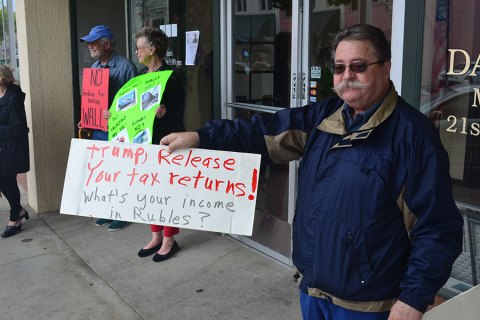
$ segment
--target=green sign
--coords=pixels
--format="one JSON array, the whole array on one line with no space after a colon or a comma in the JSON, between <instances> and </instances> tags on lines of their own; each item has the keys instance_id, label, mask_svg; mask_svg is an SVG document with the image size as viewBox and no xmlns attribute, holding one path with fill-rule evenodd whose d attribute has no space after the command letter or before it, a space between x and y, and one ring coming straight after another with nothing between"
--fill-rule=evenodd
<instances>
[{"instance_id":1,"label":"green sign","mask_svg":"<svg viewBox=\"0 0 480 320\"><path fill-rule=\"evenodd\" d=\"M144 144L151 144L152 138L153 122L168 80L173 70L149 73L130 79L116 94L114 100L110 108L110 117L108 121L108 135L109 141L113 141Z\"/></svg>"}]
</instances>

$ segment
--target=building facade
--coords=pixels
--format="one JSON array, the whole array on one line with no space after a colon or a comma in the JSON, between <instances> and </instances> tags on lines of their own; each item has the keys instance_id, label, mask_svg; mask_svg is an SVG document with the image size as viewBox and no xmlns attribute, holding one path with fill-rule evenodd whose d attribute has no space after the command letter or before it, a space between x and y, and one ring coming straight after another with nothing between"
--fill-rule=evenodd
<instances>
[{"instance_id":1,"label":"building facade","mask_svg":"<svg viewBox=\"0 0 480 320\"><path fill-rule=\"evenodd\" d=\"M480 32L480 0L306 0L302 1L238 0L233 1L193 0L51 0L45 1L17 0L17 25L21 82L27 97L28 118L31 129L32 170L28 175L29 203L38 213L59 210L70 140L75 134L80 112L80 87L83 69L92 63L86 46L78 41L96 24L108 24L116 36L116 50L136 63L133 33L143 26L159 26L171 39L166 62L182 70L186 86L186 106L185 123L191 131L212 118L249 117L256 113L272 113L283 108L293 108L318 101L332 94L332 77L327 67L332 64L330 40L337 31L357 23L371 23L383 29L392 44L392 79L397 90L406 100L429 117L438 129L443 143L449 154L455 199L465 219L464 251L456 263L443 295L452 296L478 284L480 272L480 42L476 41ZM234 237L285 264L291 265L291 227L295 206L297 162L284 165L270 165L260 178L253 237Z\"/></svg>"}]
</instances>

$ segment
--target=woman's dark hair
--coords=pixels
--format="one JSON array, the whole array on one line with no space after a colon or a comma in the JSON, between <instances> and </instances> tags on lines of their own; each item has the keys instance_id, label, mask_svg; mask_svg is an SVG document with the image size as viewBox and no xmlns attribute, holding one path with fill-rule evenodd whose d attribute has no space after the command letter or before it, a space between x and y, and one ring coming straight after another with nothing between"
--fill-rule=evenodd
<instances>
[{"instance_id":1,"label":"woman's dark hair","mask_svg":"<svg viewBox=\"0 0 480 320\"><path fill-rule=\"evenodd\" d=\"M0 65L0 84L1 84L8 87L9 86L15 82L15 79L12 72L11 68L7 65Z\"/></svg>"},{"instance_id":2,"label":"woman's dark hair","mask_svg":"<svg viewBox=\"0 0 480 320\"><path fill-rule=\"evenodd\" d=\"M358 41L369 41L373 46L375 53L377 57L380 61L391 61L391 54L390 43L386 38L384 32L380 29L374 26L366 24L357 24L337 33L332 42L332 59L335 60L335 54L337 47L340 42L345 40Z\"/></svg>"},{"instance_id":3,"label":"woman's dark hair","mask_svg":"<svg viewBox=\"0 0 480 320\"><path fill-rule=\"evenodd\" d=\"M145 37L150 45L156 48L156 53L161 59L165 58L167 52L168 46L168 38L166 34L160 29L155 27L144 27L136 32L135 36L135 40L141 37Z\"/></svg>"}]
</instances>

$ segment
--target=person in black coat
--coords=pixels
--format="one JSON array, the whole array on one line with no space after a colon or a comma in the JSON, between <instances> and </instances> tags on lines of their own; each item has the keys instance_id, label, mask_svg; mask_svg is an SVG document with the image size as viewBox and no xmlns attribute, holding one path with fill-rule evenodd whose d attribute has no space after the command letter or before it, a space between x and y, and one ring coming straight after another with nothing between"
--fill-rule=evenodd
<instances>
[{"instance_id":1,"label":"person in black coat","mask_svg":"<svg viewBox=\"0 0 480 320\"><path fill-rule=\"evenodd\" d=\"M171 70L173 71L167 82L162 98L160 107L156 111L156 115L153 126L152 143L157 145L164 136L173 132L182 132L186 130L183 122L185 109L185 87L179 70L173 67L168 65L164 59L168 48L168 38L164 32L160 29L155 27L143 27L134 35L137 43L136 52L139 63L145 66L139 73L140 75L152 72Z\"/></svg>"},{"instance_id":2,"label":"person in black coat","mask_svg":"<svg viewBox=\"0 0 480 320\"><path fill-rule=\"evenodd\" d=\"M0 65L0 191L7 200L11 208L10 213L10 218L5 230L0 236L6 238L14 235L21 231L22 222L23 218L29 219L28 212L21 206L20 199L20 192L18 187L16 178L18 173L24 173L29 171L29 148L28 135L29 129L27 125L24 101L25 95L17 84L14 84L15 80L13 74L7 65Z\"/></svg>"},{"instance_id":3,"label":"person in black coat","mask_svg":"<svg viewBox=\"0 0 480 320\"><path fill-rule=\"evenodd\" d=\"M168 38L164 32L158 28L154 27L143 27L135 33L136 45L136 55L140 63L146 66L144 70L140 71L140 74L169 70L173 70L168 80L160 103L160 107L156 110L156 116L153 125L152 143L159 144L161 138L173 132L180 132L185 131L183 120L185 108L185 91L183 83L178 71L167 65L164 59L166 55L168 47ZM156 225L151 225L152 237L149 243L138 252L139 257L146 257L155 253L153 257L153 261L160 262L168 259L175 255L180 249L177 243L174 239L174 235L179 234L179 228L175 227Z\"/></svg>"}]
</instances>

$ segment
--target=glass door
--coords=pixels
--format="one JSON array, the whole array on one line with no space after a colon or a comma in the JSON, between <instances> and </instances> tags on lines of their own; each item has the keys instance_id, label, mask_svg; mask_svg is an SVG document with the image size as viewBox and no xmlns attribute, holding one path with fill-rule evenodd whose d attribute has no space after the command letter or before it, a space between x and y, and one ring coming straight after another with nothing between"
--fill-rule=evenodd
<instances>
[{"instance_id":1,"label":"glass door","mask_svg":"<svg viewBox=\"0 0 480 320\"><path fill-rule=\"evenodd\" d=\"M207 121L212 119L213 111L214 89L213 51L216 41L214 27L214 1L210 0L128 0L129 22L129 33L127 37L129 41L133 41L133 35L143 26L157 27L163 30L169 38L169 47L166 54L165 63L176 68L184 79L186 105L184 121L187 130L193 130L201 126ZM139 64L135 52L135 43L130 44L130 54L139 71L146 67ZM197 46L193 49L187 48L186 39L188 34L197 36ZM187 61L187 49L189 53Z\"/></svg>"},{"instance_id":2,"label":"glass door","mask_svg":"<svg viewBox=\"0 0 480 320\"><path fill-rule=\"evenodd\" d=\"M292 1L257 1L239 0L226 3L229 31L226 37L229 41L227 78L229 82L227 100L227 114L229 118L249 117L259 113L272 113L278 110L297 106L295 94L292 95L292 75L296 73L297 63L292 64L294 48L299 46L291 41L298 38L292 26L299 22L298 4L292 4ZM254 228L252 237L235 237L280 261L290 264L291 248L291 223L293 214L292 187L290 178L293 164L267 165L260 176Z\"/></svg>"},{"instance_id":3,"label":"glass door","mask_svg":"<svg viewBox=\"0 0 480 320\"><path fill-rule=\"evenodd\" d=\"M434 2L428 2L425 7L423 34L422 66L420 82L417 86L421 87L420 95L416 103L424 114L431 119L438 131L442 142L449 156L453 195L464 217L464 249L453 266L451 277L440 294L449 298L463 292L480 283L480 117L480 76L479 59L480 45L478 38L480 27L480 1L471 0L462 2L441 0Z\"/></svg>"},{"instance_id":4,"label":"glass door","mask_svg":"<svg viewBox=\"0 0 480 320\"><path fill-rule=\"evenodd\" d=\"M333 77L328 68L332 64L330 40L339 30L358 23L370 23L382 28L390 40L392 24L392 1L356 0L337 1L323 0L297 1L285 0L281 1L261 0L239 0L225 3L227 15L227 66L227 106L225 115L229 118L244 117L248 118L257 113L273 113L284 108L293 108L316 102L333 94ZM288 164L267 166L260 177L254 229L252 237L237 237L238 239L283 262L291 265L291 229L294 213L296 193L296 178L298 162Z\"/></svg>"}]
</instances>

